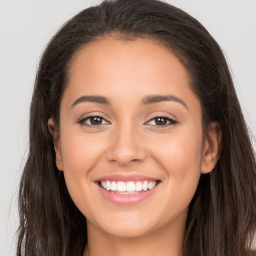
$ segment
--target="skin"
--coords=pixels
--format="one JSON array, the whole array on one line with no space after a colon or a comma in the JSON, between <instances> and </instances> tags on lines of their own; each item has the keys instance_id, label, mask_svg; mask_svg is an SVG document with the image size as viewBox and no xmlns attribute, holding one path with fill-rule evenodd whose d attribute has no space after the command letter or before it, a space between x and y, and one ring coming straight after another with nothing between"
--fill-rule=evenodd
<instances>
[{"instance_id":1,"label":"skin","mask_svg":"<svg viewBox=\"0 0 256 256\"><path fill-rule=\"evenodd\" d=\"M84 255L100 256L155 255L182 256L181 249L188 208L196 190L200 175L211 171L219 158L219 147L221 135L218 123L210 123L204 136L202 129L202 113L200 101L191 89L189 83L189 77L185 68L170 50L150 39L121 40L111 36L90 43L79 50L71 67L68 86L63 95L60 108L60 125L58 130L53 119L49 119L48 126L54 140L56 155L56 164L59 170L63 170L69 192L77 207L87 217L88 242ZM141 202L133 205L120 205L112 203L102 197L98 186L94 181L103 176L112 174L140 174L155 178L161 181L152 196ZM176 101L163 101L146 105L142 103L142 99L150 95L172 95L182 100L187 107ZM92 102L80 102L71 107L78 98L87 95L95 95L107 97L111 101L109 105ZM99 126L91 124L87 114L102 116ZM163 123L157 123L155 117L165 116ZM172 119L178 123L170 123L166 117Z\"/></svg>"}]
</instances>

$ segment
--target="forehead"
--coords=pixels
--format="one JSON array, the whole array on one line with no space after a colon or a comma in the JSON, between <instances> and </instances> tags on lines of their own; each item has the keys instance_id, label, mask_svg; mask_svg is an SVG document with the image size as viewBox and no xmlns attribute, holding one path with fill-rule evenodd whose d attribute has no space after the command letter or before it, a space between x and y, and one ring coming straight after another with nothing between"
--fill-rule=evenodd
<instances>
[{"instance_id":1,"label":"forehead","mask_svg":"<svg viewBox=\"0 0 256 256\"><path fill-rule=\"evenodd\" d=\"M73 59L69 73L69 82L64 96L71 101L84 94L93 95L102 95L108 97L117 99L121 97L123 101L132 97L143 98L147 94L156 94L158 95L173 94L188 101L198 101L197 97L190 88L190 81L188 73L186 69L175 55L166 47L156 41L149 39L141 39L127 40L108 37L87 44L78 51Z\"/></svg>"},{"instance_id":2,"label":"forehead","mask_svg":"<svg viewBox=\"0 0 256 256\"><path fill-rule=\"evenodd\" d=\"M74 56L69 74L71 79L77 78L81 78L87 70L86 74L89 79L91 73L88 71L97 71L107 75L115 73L119 75L124 74L124 68L130 79L132 74L136 75L136 71L142 72L141 75L153 75L154 72L158 72L163 74L170 73L174 78L173 74L176 73L176 77L182 78L187 83L189 83L189 76L187 70L180 62L176 56L167 47L155 40L149 39L135 38L131 40L114 37L106 37L89 43L80 49L78 51ZM116 73L121 70L123 72Z\"/></svg>"}]
</instances>

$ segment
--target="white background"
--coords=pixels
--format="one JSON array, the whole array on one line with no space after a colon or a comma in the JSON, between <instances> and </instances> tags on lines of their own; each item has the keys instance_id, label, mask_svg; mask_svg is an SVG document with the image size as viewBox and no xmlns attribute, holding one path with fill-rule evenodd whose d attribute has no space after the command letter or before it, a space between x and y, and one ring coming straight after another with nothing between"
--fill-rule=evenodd
<instances>
[{"instance_id":1,"label":"white background","mask_svg":"<svg viewBox=\"0 0 256 256\"><path fill-rule=\"evenodd\" d=\"M28 146L28 116L32 90L36 70L40 56L46 44L59 27L69 18L81 10L91 5L99 4L100 0L35 0L0 0L0 256L15 255L15 232L18 224L17 201L18 185L20 177L26 158ZM256 0L216 0L212 1L202 0L169 0L169 2L186 11L199 20L209 31L221 46L226 56L232 72L236 88L247 123L253 135L256 136L256 86L255 82L256 78Z\"/></svg>"}]
</instances>

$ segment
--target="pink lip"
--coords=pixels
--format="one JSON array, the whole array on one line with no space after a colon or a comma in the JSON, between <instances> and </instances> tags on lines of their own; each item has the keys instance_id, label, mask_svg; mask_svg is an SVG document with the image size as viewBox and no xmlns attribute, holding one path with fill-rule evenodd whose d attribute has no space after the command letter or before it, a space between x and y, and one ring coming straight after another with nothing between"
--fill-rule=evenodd
<instances>
[{"instance_id":1,"label":"pink lip","mask_svg":"<svg viewBox=\"0 0 256 256\"><path fill-rule=\"evenodd\" d=\"M95 181L100 192L103 197L109 201L116 204L124 205L128 205L140 203L140 202L145 200L151 196L157 191L159 183L157 183L157 184L153 189L145 191L141 191L133 194L119 194L115 192L106 190L99 185L100 181L107 181L105 180L114 181L125 181L123 182L130 181L140 181L144 180L148 181L153 180L158 180L156 179L139 175L125 175L127 176L121 175L109 175L111 176L106 176L102 177L96 181Z\"/></svg>"},{"instance_id":2,"label":"pink lip","mask_svg":"<svg viewBox=\"0 0 256 256\"><path fill-rule=\"evenodd\" d=\"M100 186L98 186L99 189L103 197L109 201L116 204L127 205L135 204L140 202L148 198L154 194L157 186L150 190L145 191L136 193L137 194L119 194L112 191L108 191L103 188Z\"/></svg>"},{"instance_id":3,"label":"pink lip","mask_svg":"<svg viewBox=\"0 0 256 256\"><path fill-rule=\"evenodd\" d=\"M108 181L106 180L113 181L121 181L125 182L130 181L145 181L143 180L150 181L158 180L155 178L153 178L146 176L136 174L128 175L117 174L113 175L110 175L102 177L94 181L96 182L103 181Z\"/></svg>"}]
</instances>

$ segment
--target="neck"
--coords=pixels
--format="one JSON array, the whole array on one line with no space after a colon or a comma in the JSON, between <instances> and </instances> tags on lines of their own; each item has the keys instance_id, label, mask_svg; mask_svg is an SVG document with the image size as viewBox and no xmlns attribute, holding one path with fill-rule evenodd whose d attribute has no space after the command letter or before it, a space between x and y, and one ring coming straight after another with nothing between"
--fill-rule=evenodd
<instances>
[{"instance_id":1,"label":"neck","mask_svg":"<svg viewBox=\"0 0 256 256\"><path fill-rule=\"evenodd\" d=\"M129 255L138 256L154 256L158 255L165 256L182 256L182 245L184 232L184 227L180 228L176 227L167 227L158 231L155 231L148 235L139 237L125 238L116 237L101 231L95 228L89 223L87 223L88 235L88 243L85 249L84 256L114 256L131 256Z\"/></svg>"}]
</instances>

